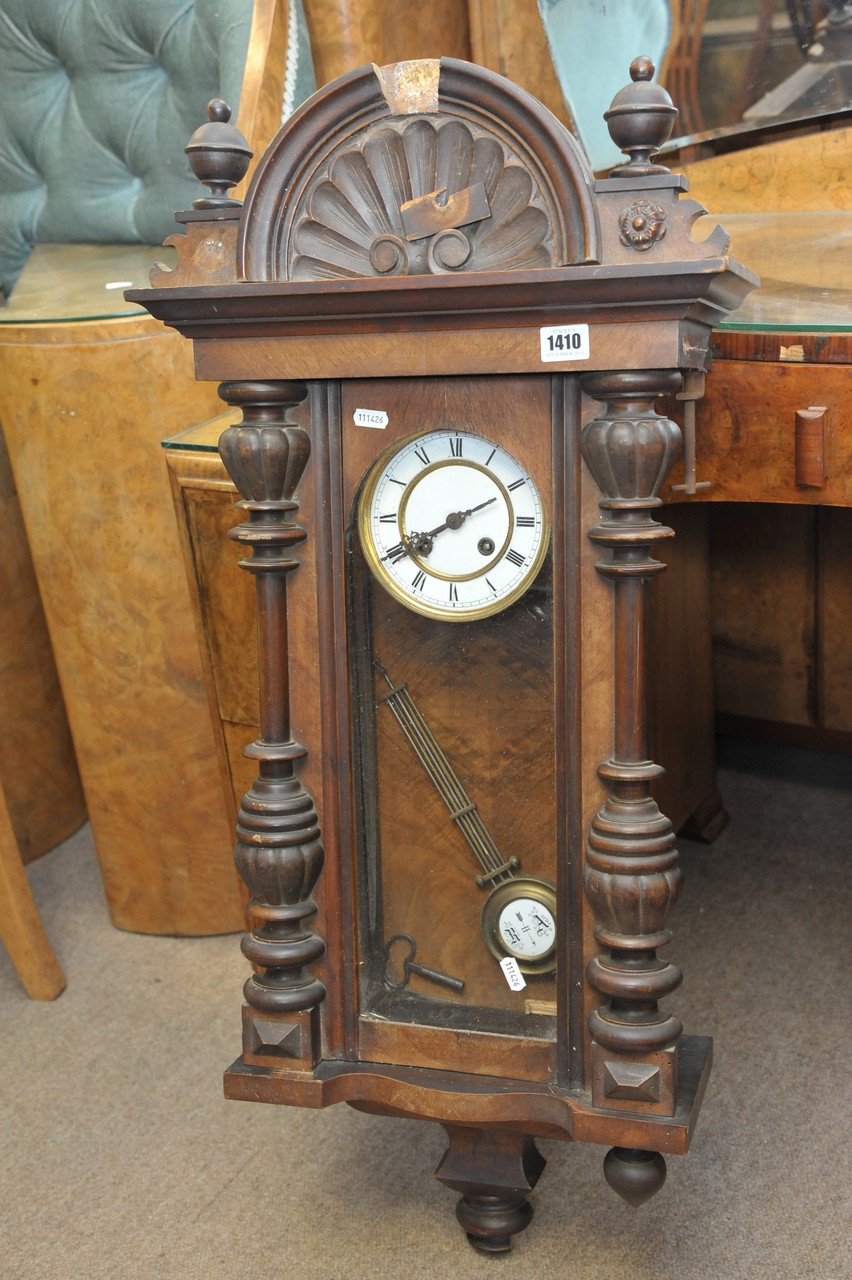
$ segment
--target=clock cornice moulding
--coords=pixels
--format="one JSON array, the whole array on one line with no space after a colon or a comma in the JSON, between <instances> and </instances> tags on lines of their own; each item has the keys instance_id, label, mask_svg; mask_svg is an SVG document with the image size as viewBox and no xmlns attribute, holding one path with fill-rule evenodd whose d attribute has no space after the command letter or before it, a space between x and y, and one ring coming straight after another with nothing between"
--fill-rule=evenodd
<instances>
[{"instance_id":1,"label":"clock cornice moulding","mask_svg":"<svg viewBox=\"0 0 852 1280\"><path fill-rule=\"evenodd\" d=\"M360 190L354 191L354 207L368 233L381 230L367 225L376 213L390 231L397 212L388 199L401 195L407 180L417 189L410 194L430 193L433 183L465 185L464 165L473 162L473 176L496 183L495 157L458 155L460 139L454 134L452 148L442 156L428 154L421 136L390 157L380 139L387 140L390 126L406 132L416 117L440 127L452 122L470 133L472 142L498 142L502 155L496 166L507 163L526 170L532 179L537 203L545 210L550 224L549 254L552 265L600 260L600 232L591 171L576 140L532 95L486 69L459 60L446 59L359 68L318 92L286 123L259 163L247 196L236 247L237 272L244 280L269 280L289 275L294 259L291 242L298 233L301 220L315 212L317 189L327 187L330 166L359 149L363 156ZM415 92L399 92L400 85L417 85ZM399 172L410 163L411 173Z\"/></svg>"},{"instance_id":2,"label":"clock cornice moulding","mask_svg":"<svg viewBox=\"0 0 852 1280\"><path fill-rule=\"evenodd\" d=\"M141 303L155 316L190 338L233 336L250 337L387 332L412 332L462 329L473 323L489 328L536 327L550 323L618 321L620 313L631 320L693 320L713 327L738 305L756 283L753 274L728 257L696 261L564 267L523 272L467 273L463 275L378 278L332 281L205 284L128 291L127 298Z\"/></svg>"}]
</instances>

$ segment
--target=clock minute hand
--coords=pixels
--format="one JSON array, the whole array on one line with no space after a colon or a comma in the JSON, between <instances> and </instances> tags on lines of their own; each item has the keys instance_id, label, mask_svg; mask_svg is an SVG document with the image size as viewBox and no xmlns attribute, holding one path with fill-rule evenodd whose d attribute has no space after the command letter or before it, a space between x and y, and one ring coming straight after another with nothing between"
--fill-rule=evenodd
<instances>
[{"instance_id":1,"label":"clock minute hand","mask_svg":"<svg viewBox=\"0 0 852 1280\"><path fill-rule=\"evenodd\" d=\"M459 529L467 517L496 501L496 497L493 497L465 511L461 511L448 514L444 523L434 530L430 531L430 536L442 531L448 528L453 529Z\"/></svg>"},{"instance_id":2,"label":"clock minute hand","mask_svg":"<svg viewBox=\"0 0 852 1280\"><path fill-rule=\"evenodd\" d=\"M433 538L447 529L458 530L469 516L496 501L495 496L467 510L449 513L443 523L424 533L413 532L406 539L404 535L401 542L381 559L390 559L395 562L409 555L427 556L431 551Z\"/></svg>"}]
</instances>

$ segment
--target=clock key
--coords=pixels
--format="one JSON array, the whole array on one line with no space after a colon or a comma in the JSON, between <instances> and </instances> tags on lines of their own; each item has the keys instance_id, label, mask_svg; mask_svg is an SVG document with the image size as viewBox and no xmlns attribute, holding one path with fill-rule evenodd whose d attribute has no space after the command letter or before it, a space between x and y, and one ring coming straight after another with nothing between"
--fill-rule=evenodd
<instances>
[{"instance_id":1,"label":"clock key","mask_svg":"<svg viewBox=\"0 0 852 1280\"><path fill-rule=\"evenodd\" d=\"M463 980L428 966L415 962L416 942L410 934L396 934L388 941L385 947L386 966L384 980L387 986L395 990L402 990L407 986L411 973L460 993L465 985ZM393 981L389 974L392 947L399 942L407 943L409 948L408 954L402 962L403 977L400 982Z\"/></svg>"}]
</instances>

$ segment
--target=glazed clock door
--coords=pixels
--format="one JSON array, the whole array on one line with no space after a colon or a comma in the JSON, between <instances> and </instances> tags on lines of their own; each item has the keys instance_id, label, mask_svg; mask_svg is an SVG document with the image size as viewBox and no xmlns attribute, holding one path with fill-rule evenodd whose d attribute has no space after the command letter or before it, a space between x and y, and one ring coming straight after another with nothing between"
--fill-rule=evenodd
<instances>
[{"instance_id":1,"label":"glazed clock door","mask_svg":"<svg viewBox=\"0 0 852 1280\"><path fill-rule=\"evenodd\" d=\"M558 868L554 740L555 670L552 521L561 527L565 513L554 510L554 453L561 467L562 430L554 431L549 377L368 382L343 385L341 411L347 527L348 605L358 901L360 1048L363 1059L461 1068L467 1047L488 1034L492 1051L516 1054L513 1070L522 1077L550 1060L555 1042L557 973L566 922L558 919L556 892ZM526 1036L523 1050L508 1038Z\"/></svg>"}]
</instances>

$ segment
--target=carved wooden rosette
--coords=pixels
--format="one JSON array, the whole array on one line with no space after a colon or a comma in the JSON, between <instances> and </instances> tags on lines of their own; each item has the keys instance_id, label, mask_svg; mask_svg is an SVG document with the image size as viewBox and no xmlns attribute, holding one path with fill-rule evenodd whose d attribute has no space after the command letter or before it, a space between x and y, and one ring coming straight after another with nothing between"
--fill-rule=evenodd
<instances>
[{"instance_id":1,"label":"carved wooden rosette","mask_svg":"<svg viewBox=\"0 0 852 1280\"><path fill-rule=\"evenodd\" d=\"M310 898L324 862L315 804L294 773L295 762L307 756L306 748L292 740L290 732L286 578L299 565L291 550L307 533L290 519L299 504L292 498L310 456L309 434L288 419L288 411L305 399L306 386L291 382L223 383L218 391L224 400L243 409L243 422L224 431L219 443L219 453L242 498L237 504L249 516L229 534L253 553L239 565L256 576L260 671L260 738L246 749L246 755L258 761L258 776L242 801L237 820L236 865L249 891L254 928L243 937L242 950L258 969L245 984L245 1053L248 1060L311 1059L313 1021L291 1016L315 1010L326 994L323 984L306 969L324 954L324 942L306 927L317 908Z\"/></svg>"},{"instance_id":2,"label":"carved wooden rosette","mask_svg":"<svg viewBox=\"0 0 852 1280\"><path fill-rule=\"evenodd\" d=\"M680 969L656 956L672 936L665 922L681 887L673 829L651 796L651 783L663 770L648 759L645 670L645 608L647 580L666 567L649 554L655 543L673 535L650 514L661 503L657 493L681 451L680 427L653 410L654 398L680 386L678 372L639 371L588 375L582 380L585 393L605 403L605 411L585 425L582 442L583 455L603 494L600 505L605 518L588 535L610 553L595 566L614 585L615 671L614 745L611 757L598 768L610 794L591 824L586 855L585 890L596 916L595 937L604 950L590 961L587 980L605 999L591 1015L593 1104L604 1107L673 1115L677 1100L676 1044L682 1030L678 1019L660 1010L657 1002L681 984Z\"/></svg>"}]
</instances>

